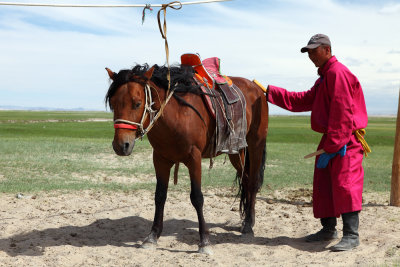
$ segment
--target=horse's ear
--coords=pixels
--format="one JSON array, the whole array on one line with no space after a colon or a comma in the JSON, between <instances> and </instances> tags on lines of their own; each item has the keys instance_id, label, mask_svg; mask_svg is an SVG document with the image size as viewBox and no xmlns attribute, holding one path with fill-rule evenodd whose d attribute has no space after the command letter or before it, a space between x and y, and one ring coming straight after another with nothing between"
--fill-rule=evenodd
<instances>
[{"instance_id":1,"label":"horse's ear","mask_svg":"<svg viewBox=\"0 0 400 267\"><path fill-rule=\"evenodd\" d=\"M105 68L108 73L109 77L110 77L110 79L114 80L114 78L116 74L116 73L112 71L108 68L107 67Z\"/></svg>"},{"instance_id":2,"label":"horse's ear","mask_svg":"<svg viewBox=\"0 0 400 267\"><path fill-rule=\"evenodd\" d=\"M149 81L153 75L153 74L155 67L156 66L152 66L144 75L144 77L146 77Z\"/></svg>"}]
</instances>

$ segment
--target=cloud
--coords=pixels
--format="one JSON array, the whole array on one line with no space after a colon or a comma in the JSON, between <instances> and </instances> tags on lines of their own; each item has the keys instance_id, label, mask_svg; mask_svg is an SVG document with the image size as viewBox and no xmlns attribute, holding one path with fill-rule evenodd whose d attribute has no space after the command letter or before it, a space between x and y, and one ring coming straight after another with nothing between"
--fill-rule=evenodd
<instances>
[{"instance_id":1,"label":"cloud","mask_svg":"<svg viewBox=\"0 0 400 267\"><path fill-rule=\"evenodd\" d=\"M391 3L382 7L379 11L380 14L393 14L400 13L400 4L397 4Z\"/></svg>"},{"instance_id":2,"label":"cloud","mask_svg":"<svg viewBox=\"0 0 400 267\"><path fill-rule=\"evenodd\" d=\"M351 66L358 67L363 65L366 64L365 60L353 58L351 57L346 57L344 60L345 63L349 66Z\"/></svg>"},{"instance_id":3,"label":"cloud","mask_svg":"<svg viewBox=\"0 0 400 267\"><path fill-rule=\"evenodd\" d=\"M397 74L397 76L400 72L400 68L394 68L386 66L384 66L378 69L379 74L380 73L388 73ZM399 78L400 80L400 77Z\"/></svg>"}]
</instances>

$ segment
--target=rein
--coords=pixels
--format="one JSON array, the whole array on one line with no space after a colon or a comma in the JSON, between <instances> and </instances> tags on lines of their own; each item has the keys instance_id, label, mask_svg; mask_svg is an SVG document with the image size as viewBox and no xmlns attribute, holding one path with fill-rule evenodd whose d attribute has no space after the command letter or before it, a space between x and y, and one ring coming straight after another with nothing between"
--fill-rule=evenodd
<instances>
[{"instance_id":1,"label":"rein","mask_svg":"<svg viewBox=\"0 0 400 267\"><path fill-rule=\"evenodd\" d=\"M142 138L144 136L151 130L155 123L162 114L165 107L169 101L174 92L173 89L169 91L164 103L162 103L160 108L158 112L152 109L152 105L154 104L151 93L151 89L153 89L147 82L144 88L145 96L145 106L140 123L122 119L118 119L114 120L114 129L124 129L137 130L138 132L136 139ZM146 129L144 127L144 123L147 118L149 115L150 122Z\"/></svg>"}]
</instances>

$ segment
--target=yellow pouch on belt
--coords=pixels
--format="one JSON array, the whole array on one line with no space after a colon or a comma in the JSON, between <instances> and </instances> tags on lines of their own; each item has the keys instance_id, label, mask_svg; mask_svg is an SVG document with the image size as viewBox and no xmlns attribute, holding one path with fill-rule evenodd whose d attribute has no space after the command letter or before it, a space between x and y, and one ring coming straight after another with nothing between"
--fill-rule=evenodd
<instances>
[{"instance_id":1,"label":"yellow pouch on belt","mask_svg":"<svg viewBox=\"0 0 400 267\"><path fill-rule=\"evenodd\" d=\"M365 133L366 135L366 131L363 127L362 129L357 129L354 133L356 137L361 144L363 148L365 156L367 157L371 150L366 141L364 138Z\"/></svg>"}]
</instances>

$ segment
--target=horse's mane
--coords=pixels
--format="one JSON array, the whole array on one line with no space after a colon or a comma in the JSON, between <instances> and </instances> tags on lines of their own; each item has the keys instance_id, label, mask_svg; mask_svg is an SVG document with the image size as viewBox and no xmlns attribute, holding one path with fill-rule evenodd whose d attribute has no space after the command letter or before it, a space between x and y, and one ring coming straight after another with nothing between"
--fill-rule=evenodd
<instances>
[{"instance_id":1,"label":"horse's mane","mask_svg":"<svg viewBox=\"0 0 400 267\"><path fill-rule=\"evenodd\" d=\"M174 96L181 104L189 106L195 110L198 113L192 106L179 96L179 93L186 93L203 94L199 86L193 80L194 70L191 66L176 64L170 67L171 87L174 91ZM106 95L105 100L106 106L108 102L111 111L112 107L110 101L111 97L115 94L118 88L124 84L130 82L137 82L144 85L147 81L147 78L143 75L150 69L148 64L139 65L139 64L130 69L125 69L121 70L117 73L114 73L113 81L110 86ZM168 89L168 82L167 78L168 68L166 65L162 66L154 65L154 71L151 80L157 86L166 90Z\"/></svg>"}]
</instances>

